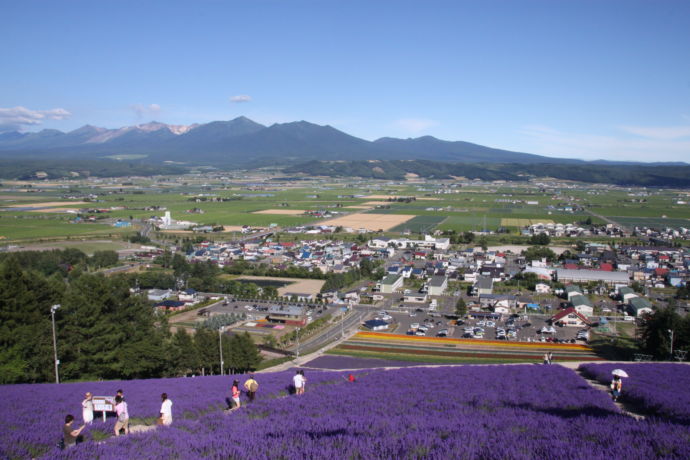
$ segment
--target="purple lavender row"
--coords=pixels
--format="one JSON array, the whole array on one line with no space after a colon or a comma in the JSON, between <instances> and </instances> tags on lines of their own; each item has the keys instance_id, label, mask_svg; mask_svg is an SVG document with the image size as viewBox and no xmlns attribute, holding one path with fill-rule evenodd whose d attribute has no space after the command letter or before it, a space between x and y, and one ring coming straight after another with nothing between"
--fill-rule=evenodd
<instances>
[{"instance_id":1,"label":"purple lavender row","mask_svg":"<svg viewBox=\"0 0 690 460\"><path fill-rule=\"evenodd\" d=\"M647 413L654 415L672 418L690 424L690 365L669 363L633 363L627 364L604 363L600 364L582 364L579 369L591 378L605 384L611 383L611 372L615 369L619 368L627 372L629 377L623 379L622 397L639 406Z\"/></svg>"},{"instance_id":2,"label":"purple lavender row","mask_svg":"<svg viewBox=\"0 0 690 460\"><path fill-rule=\"evenodd\" d=\"M276 393L261 398L262 385L257 401L227 415L220 411L202 412L195 418L177 419L173 425L144 434L111 439L101 444L90 442L76 446L70 453L53 450L46 452L46 457L79 459L170 458L249 458L257 459L407 458L608 459L690 458L690 427L658 419L638 421L621 414L605 393L591 387L572 371L561 366L472 366L360 371L355 383L346 382L342 374L310 371L305 396L275 397L284 391L286 373L258 376L268 385L275 383Z\"/></svg>"},{"instance_id":3,"label":"purple lavender row","mask_svg":"<svg viewBox=\"0 0 690 460\"><path fill-rule=\"evenodd\" d=\"M32 458L49 451L56 445L62 436L61 428L66 414L73 414L75 418L74 427L82 425L81 402L86 392L90 392L95 396L114 396L117 389L124 389L132 424L154 423L154 418L158 417L160 408L160 394L165 391L173 402L173 416L176 424L185 419L195 419L206 413L222 414L234 377L243 383L247 375L185 378L71 383L57 385L53 384L25 384L0 386L0 425L7 428L0 431L0 458ZM259 394L265 398L287 395L294 371L257 375L260 385ZM104 424L100 412L96 412L94 422L82 432L87 440L109 438L114 430L115 418L111 415ZM306 372L308 389L325 381L341 377L332 373L314 373Z\"/></svg>"}]
</instances>

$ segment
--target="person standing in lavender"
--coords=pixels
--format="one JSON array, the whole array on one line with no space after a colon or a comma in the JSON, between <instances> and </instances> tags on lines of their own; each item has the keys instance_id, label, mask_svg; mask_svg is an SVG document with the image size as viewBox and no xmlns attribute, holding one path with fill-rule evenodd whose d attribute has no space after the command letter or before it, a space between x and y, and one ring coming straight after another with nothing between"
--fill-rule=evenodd
<instances>
[{"instance_id":1,"label":"person standing in lavender","mask_svg":"<svg viewBox=\"0 0 690 460\"><path fill-rule=\"evenodd\" d=\"M293 385L295 389L295 394L298 395L302 394L303 378L299 370L297 370L295 375L293 377Z\"/></svg>"},{"instance_id":2,"label":"person standing in lavender","mask_svg":"<svg viewBox=\"0 0 690 460\"><path fill-rule=\"evenodd\" d=\"M255 379L253 372L249 377L244 383L244 387L247 392L247 395L249 402L253 402L255 397L256 392L259 386L258 383Z\"/></svg>"},{"instance_id":3,"label":"person standing in lavender","mask_svg":"<svg viewBox=\"0 0 690 460\"><path fill-rule=\"evenodd\" d=\"M125 434L129 434L129 417L127 404L124 400L123 397L118 395L115 399L115 409L117 416L117 421L114 428L115 436L120 436L120 430L123 429Z\"/></svg>"},{"instance_id":4,"label":"person standing in lavender","mask_svg":"<svg viewBox=\"0 0 690 460\"><path fill-rule=\"evenodd\" d=\"M621 394L622 386L622 382L621 378L617 375L614 375L613 379L610 385L612 393L612 397L613 401L617 401Z\"/></svg>"},{"instance_id":5,"label":"person standing in lavender","mask_svg":"<svg viewBox=\"0 0 690 460\"><path fill-rule=\"evenodd\" d=\"M301 379L302 383L300 391L300 394L304 394L307 380L304 374L304 370L300 370Z\"/></svg>"},{"instance_id":6,"label":"person standing in lavender","mask_svg":"<svg viewBox=\"0 0 690 460\"><path fill-rule=\"evenodd\" d=\"M241 405L240 400L240 396L239 381L234 379L231 391L232 399L232 400L235 405L232 409L236 409L240 408Z\"/></svg>"},{"instance_id":7,"label":"person standing in lavender","mask_svg":"<svg viewBox=\"0 0 690 460\"><path fill-rule=\"evenodd\" d=\"M89 391L85 394L85 398L82 402L82 409L83 421L85 425L91 424L93 420L94 416L93 412L94 408L92 397L92 395Z\"/></svg>"},{"instance_id":8,"label":"person standing in lavender","mask_svg":"<svg viewBox=\"0 0 690 460\"><path fill-rule=\"evenodd\" d=\"M161 425L168 426L172 424L172 401L168 397L167 393L162 393L161 396L162 401L159 420Z\"/></svg>"}]
</instances>

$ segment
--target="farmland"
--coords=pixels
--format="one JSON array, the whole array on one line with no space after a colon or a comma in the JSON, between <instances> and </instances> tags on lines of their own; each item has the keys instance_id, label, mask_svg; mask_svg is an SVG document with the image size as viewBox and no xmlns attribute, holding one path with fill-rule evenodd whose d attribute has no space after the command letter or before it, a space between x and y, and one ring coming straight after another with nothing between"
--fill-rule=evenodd
<instances>
[{"instance_id":1,"label":"farmland","mask_svg":"<svg viewBox=\"0 0 690 460\"><path fill-rule=\"evenodd\" d=\"M307 370L308 388L304 396L288 396L292 372L257 374L260 386L257 400L225 416L222 411L233 376L118 382L90 382L56 385L18 385L0 388L0 419L6 428L0 435L0 456L10 458L254 458L261 459L278 458L502 458L521 459L544 458L579 459L586 453L587 458L655 458L682 459L690 457L690 427L661 417L638 421L622 413L611 401L607 394L590 386L573 371L559 366L510 366L467 366L356 371L356 383L348 383L344 373ZM119 438L112 437L114 418L104 423L97 418L85 432L86 442L64 453L55 448L64 414L74 412L79 423L81 395L87 390L97 395L112 395L117 388L124 388L130 410L131 425L152 424L158 413L160 392L166 391L173 402L173 425ZM422 391L421 382L433 382L433 391ZM36 408L44 415L36 418Z\"/></svg>"},{"instance_id":2,"label":"farmland","mask_svg":"<svg viewBox=\"0 0 690 460\"><path fill-rule=\"evenodd\" d=\"M600 185L579 185L567 182L545 181L530 183L487 183L452 181L389 181L317 178L296 182L275 180L271 173L229 174L207 174L115 180L67 180L51 182L7 181L0 188L0 237L7 242L74 236L89 238L107 235L132 234L145 219L170 211L174 219L238 229L243 226L268 227L272 224L283 229L295 226L323 224L390 232L474 231L503 229L516 236L523 226L539 222L571 223L590 219L594 224L605 222L585 210L626 225L690 227L690 208L683 193L672 190L626 189ZM116 229L111 226L117 219L133 222L132 228ZM330 219L308 216L305 212L333 212ZM95 222L75 221L75 212L92 217Z\"/></svg>"}]
</instances>

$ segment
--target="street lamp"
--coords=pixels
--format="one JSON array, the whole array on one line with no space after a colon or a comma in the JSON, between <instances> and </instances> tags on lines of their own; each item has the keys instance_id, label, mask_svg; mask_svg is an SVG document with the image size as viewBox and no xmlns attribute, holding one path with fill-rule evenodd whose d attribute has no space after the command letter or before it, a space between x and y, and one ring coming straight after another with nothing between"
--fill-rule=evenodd
<instances>
[{"instance_id":1,"label":"street lamp","mask_svg":"<svg viewBox=\"0 0 690 460\"><path fill-rule=\"evenodd\" d=\"M55 313L61 306L60 304L56 304L51 307L52 332L53 339L54 357L54 362L56 383L60 384L59 383L59 372L58 368L59 362L57 355L56 333L55 320Z\"/></svg>"},{"instance_id":2,"label":"street lamp","mask_svg":"<svg viewBox=\"0 0 690 460\"><path fill-rule=\"evenodd\" d=\"M672 360L673 358L673 347L674 331L671 329L668 330L670 337L670 354Z\"/></svg>"},{"instance_id":3,"label":"street lamp","mask_svg":"<svg viewBox=\"0 0 690 460\"><path fill-rule=\"evenodd\" d=\"M299 358L299 351L300 347L299 338L299 333L300 329L299 326L296 330L297 349L296 352L296 358Z\"/></svg>"},{"instance_id":4,"label":"street lamp","mask_svg":"<svg viewBox=\"0 0 690 460\"><path fill-rule=\"evenodd\" d=\"M218 331L219 335L219 342L220 362L220 374L224 376L224 365L222 347L222 332L224 328L225 327L221 326Z\"/></svg>"}]
</instances>

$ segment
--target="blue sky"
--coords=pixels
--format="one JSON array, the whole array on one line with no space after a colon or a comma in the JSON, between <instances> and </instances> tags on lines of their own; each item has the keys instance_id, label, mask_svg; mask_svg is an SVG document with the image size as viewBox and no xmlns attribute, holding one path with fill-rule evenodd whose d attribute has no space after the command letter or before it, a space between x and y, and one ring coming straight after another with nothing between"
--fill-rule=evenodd
<instances>
[{"instance_id":1,"label":"blue sky","mask_svg":"<svg viewBox=\"0 0 690 460\"><path fill-rule=\"evenodd\" d=\"M0 0L0 128L71 130L88 123L111 128L156 120L177 125L231 119L242 114L264 124L301 120L330 125L361 138L432 136L545 155L589 159L656 161L690 161L690 2L684 0L626 1L589 0L507 1L260 1L65 1Z\"/></svg>"}]
</instances>

